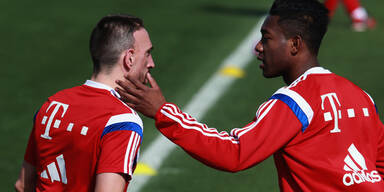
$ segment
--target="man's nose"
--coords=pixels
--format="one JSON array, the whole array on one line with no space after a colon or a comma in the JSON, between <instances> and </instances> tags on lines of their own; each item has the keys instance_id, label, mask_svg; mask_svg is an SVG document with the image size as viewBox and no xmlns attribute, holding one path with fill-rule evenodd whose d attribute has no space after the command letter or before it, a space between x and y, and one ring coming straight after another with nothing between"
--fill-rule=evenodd
<instances>
[{"instance_id":1,"label":"man's nose","mask_svg":"<svg viewBox=\"0 0 384 192\"><path fill-rule=\"evenodd\" d=\"M260 39L254 48L254 53L257 55L261 53L262 51L263 53L263 46L261 42L261 41Z\"/></svg>"},{"instance_id":2,"label":"man's nose","mask_svg":"<svg viewBox=\"0 0 384 192\"><path fill-rule=\"evenodd\" d=\"M150 57L147 64L147 68L154 68L155 66L153 59L153 58L151 55Z\"/></svg>"}]
</instances>

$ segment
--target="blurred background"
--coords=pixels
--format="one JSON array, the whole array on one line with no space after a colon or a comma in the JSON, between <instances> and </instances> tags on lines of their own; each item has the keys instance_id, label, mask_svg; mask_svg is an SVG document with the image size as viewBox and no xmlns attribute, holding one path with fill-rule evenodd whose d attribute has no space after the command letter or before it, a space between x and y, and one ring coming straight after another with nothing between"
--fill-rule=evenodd
<instances>
[{"instance_id":1,"label":"blurred background","mask_svg":"<svg viewBox=\"0 0 384 192\"><path fill-rule=\"evenodd\" d=\"M103 16L113 13L129 13L142 18L155 48L153 55L157 67L151 71L160 85L168 101L185 106L191 98L216 70L224 58L228 56L247 35L261 17L266 14L273 0L170 0L166 1L146 0L116 0L104 1L98 0L68 1L21 1L1 0L0 5L0 41L2 45L0 52L1 60L0 81L2 89L0 96L0 191L12 191L14 183L19 173L32 123L33 116L40 106L49 96L62 89L80 85L92 75L92 65L88 49L89 36L93 27ZM384 67L383 63L384 29L384 1L376 0L361 0L363 4L378 23L376 29L360 33L351 31L350 21L341 7L337 10L321 47L319 58L321 65L342 76L346 77L368 92L376 102L382 120L384 116L384 89L382 85ZM257 166L239 173L226 173L209 168L194 160L179 148L175 149L167 159L156 175L143 187L142 191L184 191L188 192L197 191L278 191L277 175L271 158ZM201 121L220 130L229 130L234 127L242 127L253 118L258 106L272 95L276 90L284 85L281 78L271 79L264 79L258 66L259 62L254 59L246 68L244 77L237 80L209 111ZM152 120L143 117L145 129L141 152L145 150L150 142L158 135Z\"/></svg>"}]
</instances>

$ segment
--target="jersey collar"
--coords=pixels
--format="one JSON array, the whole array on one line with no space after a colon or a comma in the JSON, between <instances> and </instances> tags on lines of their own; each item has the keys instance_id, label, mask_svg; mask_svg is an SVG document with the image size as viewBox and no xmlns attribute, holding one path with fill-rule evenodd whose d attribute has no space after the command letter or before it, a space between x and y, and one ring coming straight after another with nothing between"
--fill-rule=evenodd
<instances>
[{"instance_id":1,"label":"jersey collar","mask_svg":"<svg viewBox=\"0 0 384 192\"><path fill-rule=\"evenodd\" d=\"M329 70L325 69L322 67L313 67L309 69L301 76L306 76L310 74L330 74L331 72Z\"/></svg>"},{"instance_id":2,"label":"jersey collar","mask_svg":"<svg viewBox=\"0 0 384 192\"><path fill-rule=\"evenodd\" d=\"M331 72L329 70L325 69L322 67L313 67L309 69L305 72L289 85L289 87L293 87L294 86L301 81L306 79L308 75L315 74L331 74Z\"/></svg>"},{"instance_id":3,"label":"jersey collar","mask_svg":"<svg viewBox=\"0 0 384 192\"><path fill-rule=\"evenodd\" d=\"M86 83L85 81L84 85L88 85L87 86L100 89L104 89L110 91L112 95L113 95L118 98L122 98L121 97L118 92L117 92L112 88L107 85L94 81L90 80L86 80Z\"/></svg>"}]
</instances>

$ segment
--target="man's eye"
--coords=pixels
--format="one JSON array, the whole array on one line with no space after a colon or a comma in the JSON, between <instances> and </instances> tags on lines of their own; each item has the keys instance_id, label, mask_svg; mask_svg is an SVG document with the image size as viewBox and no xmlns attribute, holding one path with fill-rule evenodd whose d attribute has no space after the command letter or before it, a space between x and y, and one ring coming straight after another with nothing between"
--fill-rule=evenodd
<instances>
[{"instance_id":1,"label":"man's eye","mask_svg":"<svg viewBox=\"0 0 384 192\"><path fill-rule=\"evenodd\" d=\"M269 38L263 37L262 37L261 41L263 42L261 43L266 43L268 39Z\"/></svg>"}]
</instances>

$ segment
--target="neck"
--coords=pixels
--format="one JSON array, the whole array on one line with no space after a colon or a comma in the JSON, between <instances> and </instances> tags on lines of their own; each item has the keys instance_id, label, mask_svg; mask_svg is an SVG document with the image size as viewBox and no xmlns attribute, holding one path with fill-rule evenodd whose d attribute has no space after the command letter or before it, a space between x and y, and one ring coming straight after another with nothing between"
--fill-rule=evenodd
<instances>
[{"instance_id":1,"label":"neck","mask_svg":"<svg viewBox=\"0 0 384 192\"><path fill-rule=\"evenodd\" d=\"M315 67L320 66L318 62L316 57L311 57L306 60L301 62L297 62L297 65L293 65L293 66L287 74L283 76L284 82L288 85L289 85L294 81L308 70L311 68Z\"/></svg>"},{"instance_id":2,"label":"neck","mask_svg":"<svg viewBox=\"0 0 384 192\"><path fill-rule=\"evenodd\" d=\"M100 72L100 73L92 75L91 80L96 82L104 84L112 88L116 88L118 85L114 82L119 78L113 78L115 77L119 77L119 76L111 74L106 74L102 72Z\"/></svg>"}]
</instances>

